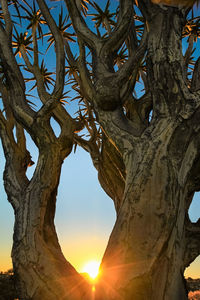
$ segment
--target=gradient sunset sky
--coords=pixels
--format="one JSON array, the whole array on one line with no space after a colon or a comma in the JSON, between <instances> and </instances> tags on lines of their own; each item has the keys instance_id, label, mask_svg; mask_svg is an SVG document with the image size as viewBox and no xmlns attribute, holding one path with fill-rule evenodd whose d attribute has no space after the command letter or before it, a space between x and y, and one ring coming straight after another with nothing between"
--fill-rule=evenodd
<instances>
[{"instance_id":1,"label":"gradient sunset sky","mask_svg":"<svg viewBox=\"0 0 200 300\"><path fill-rule=\"evenodd\" d=\"M75 154L71 153L66 159L63 166L59 188L56 215L55 221L60 243L64 254L69 262L81 273L84 264L91 260L95 260L100 261L105 250L108 239L114 225L116 217L113 202L105 193L100 186L97 179L97 173L92 164L90 157L84 150L78 148ZM4 156L0 146L0 155L1 159L0 170L0 271L5 271L12 267L10 255L11 251L12 243L13 225L14 221L13 210L7 199L6 195L4 191L3 182ZM196 193L190 211L190 215L193 222L197 221L200 215L200 194ZM196 260L186 272L186 277L200 278L200 256ZM29 148L34 161L37 162L37 150L30 141ZM34 166L27 171L30 177L35 167ZM117 0L113 0L112 2L116 4ZM105 1L103 0L101 2L104 6Z\"/></svg>"}]
</instances>

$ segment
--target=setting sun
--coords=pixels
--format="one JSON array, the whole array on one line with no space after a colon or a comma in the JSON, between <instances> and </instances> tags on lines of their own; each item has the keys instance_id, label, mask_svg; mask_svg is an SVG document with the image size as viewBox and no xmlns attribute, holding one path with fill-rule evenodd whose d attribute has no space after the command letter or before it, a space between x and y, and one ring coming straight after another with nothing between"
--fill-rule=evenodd
<instances>
[{"instance_id":1,"label":"setting sun","mask_svg":"<svg viewBox=\"0 0 200 300\"><path fill-rule=\"evenodd\" d=\"M96 261L91 261L87 263L86 263L82 269L82 272L88 273L91 278L94 279L96 278L99 272L99 270L100 262Z\"/></svg>"}]
</instances>

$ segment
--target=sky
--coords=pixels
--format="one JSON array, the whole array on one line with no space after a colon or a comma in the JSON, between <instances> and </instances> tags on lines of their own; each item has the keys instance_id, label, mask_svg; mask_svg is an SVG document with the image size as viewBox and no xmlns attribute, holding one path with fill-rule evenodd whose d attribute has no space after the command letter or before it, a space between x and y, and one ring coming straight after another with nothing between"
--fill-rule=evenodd
<instances>
[{"instance_id":1,"label":"sky","mask_svg":"<svg viewBox=\"0 0 200 300\"><path fill-rule=\"evenodd\" d=\"M116 219L116 216L112 200L108 197L100 186L97 177L97 173L91 162L89 155L85 151L78 147L76 153L72 153L66 159L63 165L60 183L58 193L55 222L60 243L64 254L69 262L80 272L87 261L92 260L100 261L105 250L108 240ZM0 146L0 156L1 160L0 167L0 271L5 271L12 267L10 255L11 251L12 243L13 226L14 220L13 210L7 199L3 186L3 171L5 162L3 156L2 148ZM193 222L197 221L200 215L200 194L196 192L190 211L190 217ZM199 256L186 272L186 277L200 278L200 258ZM34 161L37 162L37 150L31 141L29 137L27 137L29 149ZM28 176L31 177L35 166L28 169ZM58 130L56 124L52 126Z\"/></svg>"}]
</instances>

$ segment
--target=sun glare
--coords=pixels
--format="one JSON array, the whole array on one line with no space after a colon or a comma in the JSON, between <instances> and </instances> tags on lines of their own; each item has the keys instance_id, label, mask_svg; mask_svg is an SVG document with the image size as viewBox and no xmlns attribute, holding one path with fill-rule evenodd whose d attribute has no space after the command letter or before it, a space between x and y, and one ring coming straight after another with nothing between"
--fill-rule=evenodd
<instances>
[{"instance_id":1,"label":"sun glare","mask_svg":"<svg viewBox=\"0 0 200 300\"><path fill-rule=\"evenodd\" d=\"M89 261L91 262L86 263L83 268L82 271L83 272L88 273L91 278L94 279L98 276L100 263L97 261Z\"/></svg>"}]
</instances>

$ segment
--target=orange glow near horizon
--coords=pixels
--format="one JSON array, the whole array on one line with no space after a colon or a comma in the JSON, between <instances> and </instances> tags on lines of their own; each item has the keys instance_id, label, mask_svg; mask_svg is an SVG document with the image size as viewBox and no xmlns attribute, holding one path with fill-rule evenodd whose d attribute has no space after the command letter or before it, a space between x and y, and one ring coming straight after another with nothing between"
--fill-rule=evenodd
<instances>
[{"instance_id":1,"label":"orange glow near horizon","mask_svg":"<svg viewBox=\"0 0 200 300\"><path fill-rule=\"evenodd\" d=\"M90 261L85 264L81 270L82 273L87 273L90 277L93 281L94 280L98 277L99 273L100 262L98 261L92 260L94 261Z\"/></svg>"}]
</instances>

